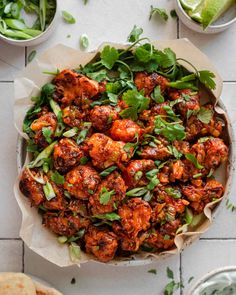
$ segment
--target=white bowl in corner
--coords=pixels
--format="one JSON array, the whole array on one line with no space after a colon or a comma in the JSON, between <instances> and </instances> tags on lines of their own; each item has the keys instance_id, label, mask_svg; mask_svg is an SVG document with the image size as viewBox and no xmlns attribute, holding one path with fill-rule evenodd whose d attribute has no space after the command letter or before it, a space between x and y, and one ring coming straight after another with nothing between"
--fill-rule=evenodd
<instances>
[{"instance_id":1,"label":"white bowl in corner","mask_svg":"<svg viewBox=\"0 0 236 295\"><path fill-rule=\"evenodd\" d=\"M10 44L17 46L23 46L21 47L29 46L33 46L41 43L47 40L49 37L53 32L56 26L58 18L59 11L58 6L58 2L59 1L55 0L56 4L56 10L53 18L51 22L45 31L44 31L39 35L30 39L26 40L18 40L7 37L1 34L0 35L0 40L2 40Z\"/></svg>"},{"instance_id":2,"label":"white bowl in corner","mask_svg":"<svg viewBox=\"0 0 236 295\"><path fill-rule=\"evenodd\" d=\"M215 22L211 25L205 30L203 30L202 26L191 18L185 11L182 6L180 2L180 0L175 0L175 7L177 14L179 18L184 24L186 26L192 30L200 33L207 34L212 34L221 32L232 26L236 21L236 3Z\"/></svg>"}]
</instances>

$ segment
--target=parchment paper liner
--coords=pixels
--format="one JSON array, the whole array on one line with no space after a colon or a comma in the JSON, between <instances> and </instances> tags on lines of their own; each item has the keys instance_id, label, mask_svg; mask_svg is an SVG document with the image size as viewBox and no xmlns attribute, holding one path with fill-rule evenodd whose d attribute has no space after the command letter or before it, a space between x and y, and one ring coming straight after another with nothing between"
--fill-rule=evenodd
<instances>
[{"instance_id":1,"label":"parchment paper liner","mask_svg":"<svg viewBox=\"0 0 236 295\"><path fill-rule=\"evenodd\" d=\"M88 53L79 51L60 44L44 52L45 53L28 65L14 81L15 93L15 103L14 108L15 124L18 131L22 137L27 138L22 131L22 124L26 112L32 104L30 98L37 95L41 87L52 79L52 76L43 74L43 71L55 71L57 68L61 70L67 68L77 68L81 65L85 65L92 60L104 45L103 43L96 51ZM233 137L232 128L223 105L219 100L222 90L223 83L221 78L215 68L204 54L186 39L178 39L180 40L157 41L153 42L154 46L159 49L163 49L169 47L175 52L177 56L185 59L192 63L199 70L209 70L215 73L216 77L216 88L212 93L203 88L204 97L206 97L215 103L217 112L225 120L226 124L224 135L224 139L230 148L230 155L228 163L220 167L215 174L216 178L224 184L225 188L225 195L229 192L229 188L232 176L232 167L234 159L231 147L233 142ZM42 226L42 219L35 208L31 208L28 200L23 196L19 190L19 178L17 178L14 188L15 196L22 212L22 223L20 231L20 235L29 248L51 262L61 267L68 266L75 264L70 259L67 245L60 245L57 241L55 235ZM219 206L213 209L219 201L206 205L204 211L205 217L202 223L192 232L188 232L177 235L175 239L176 249L156 254L144 252L133 256L129 258L121 258L115 259L109 264L118 265L137 265L146 264L163 257L176 254L190 244L209 228L217 211ZM18 143L18 165L21 170L22 164L25 160L25 144L21 137ZM95 258L82 252L80 264L91 260L95 261ZM119 44L107 43L117 48L124 48L127 46ZM182 62L183 66L192 71L188 64Z\"/></svg>"}]
</instances>

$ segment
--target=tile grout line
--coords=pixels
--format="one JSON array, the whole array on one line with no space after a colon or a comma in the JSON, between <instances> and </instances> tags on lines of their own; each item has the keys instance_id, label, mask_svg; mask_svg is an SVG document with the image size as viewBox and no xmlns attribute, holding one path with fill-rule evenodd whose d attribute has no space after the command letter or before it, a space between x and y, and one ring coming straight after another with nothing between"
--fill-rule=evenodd
<instances>
[{"instance_id":1,"label":"tile grout line","mask_svg":"<svg viewBox=\"0 0 236 295\"><path fill-rule=\"evenodd\" d=\"M0 241L20 241L23 239L19 238L0 238Z\"/></svg>"},{"instance_id":2,"label":"tile grout line","mask_svg":"<svg viewBox=\"0 0 236 295\"><path fill-rule=\"evenodd\" d=\"M180 26L179 19L177 16L177 39L181 38L180 37Z\"/></svg>"},{"instance_id":3,"label":"tile grout line","mask_svg":"<svg viewBox=\"0 0 236 295\"><path fill-rule=\"evenodd\" d=\"M180 288L180 295L183 295L183 287L182 283L183 285L183 281L182 266L182 253L179 253L180 264L179 265L179 274Z\"/></svg>"},{"instance_id":4,"label":"tile grout line","mask_svg":"<svg viewBox=\"0 0 236 295\"><path fill-rule=\"evenodd\" d=\"M25 258L24 260L25 252L25 244L23 240L22 241L22 273L26 272L25 271Z\"/></svg>"}]
</instances>

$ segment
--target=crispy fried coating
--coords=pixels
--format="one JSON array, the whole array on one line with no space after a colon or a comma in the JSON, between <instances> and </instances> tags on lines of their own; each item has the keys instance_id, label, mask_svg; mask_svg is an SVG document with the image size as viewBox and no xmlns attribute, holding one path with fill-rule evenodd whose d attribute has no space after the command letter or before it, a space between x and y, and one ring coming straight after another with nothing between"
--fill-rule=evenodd
<instances>
[{"instance_id":1,"label":"crispy fried coating","mask_svg":"<svg viewBox=\"0 0 236 295\"><path fill-rule=\"evenodd\" d=\"M86 77L71 70L63 70L54 78L53 82L56 86L56 90L54 94L54 99L60 103L64 105L69 105L73 103L77 98L77 97L82 98L80 97L87 98L92 98L98 94L100 89L99 86L98 82L97 82Z\"/></svg>"},{"instance_id":2,"label":"crispy fried coating","mask_svg":"<svg viewBox=\"0 0 236 295\"><path fill-rule=\"evenodd\" d=\"M117 111L116 111L114 107L107 105L103 105L105 106L95 106L90 112L90 120L92 123L92 125L97 131L104 132L110 128L113 121L118 119L119 116Z\"/></svg>"},{"instance_id":3,"label":"crispy fried coating","mask_svg":"<svg viewBox=\"0 0 236 295\"><path fill-rule=\"evenodd\" d=\"M150 223L151 213L152 211L150 206L148 202L145 201L140 198L132 198L125 204L124 204L118 208L118 213L121 218L120 222L124 231L129 235L132 236L137 236L137 235L140 231L144 231L148 229L150 227Z\"/></svg>"},{"instance_id":4,"label":"crispy fried coating","mask_svg":"<svg viewBox=\"0 0 236 295\"><path fill-rule=\"evenodd\" d=\"M95 227L91 226L90 226L86 234L85 235L85 245L86 251L87 253L91 253L97 257L99 261L103 262L107 262L111 260L112 260L115 255L118 245L117 237L114 232L110 231L107 229L99 229Z\"/></svg>"},{"instance_id":5,"label":"crispy fried coating","mask_svg":"<svg viewBox=\"0 0 236 295\"><path fill-rule=\"evenodd\" d=\"M35 168L35 170L30 170L27 168L25 168L22 172L20 179L19 187L21 191L26 197L30 199L31 204L34 206L38 206L44 202L45 198L43 190L43 185L36 181L35 178L38 174L38 172Z\"/></svg>"},{"instance_id":6,"label":"crispy fried coating","mask_svg":"<svg viewBox=\"0 0 236 295\"><path fill-rule=\"evenodd\" d=\"M119 206L121 202L125 197L126 190L126 186L124 181L120 174L118 172L114 171L108 176L103 180L102 180L97 189L96 193L90 196L89 201L93 215L100 214L108 213L113 211ZM107 192L112 192L107 200L104 201L102 198Z\"/></svg>"},{"instance_id":7,"label":"crispy fried coating","mask_svg":"<svg viewBox=\"0 0 236 295\"><path fill-rule=\"evenodd\" d=\"M88 165L79 165L68 172L65 177L64 189L65 189L72 195L76 198L84 200L88 199L90 195L94 193L97 189L98 185L100 182L100 177L96 170L90 166Z\"/></svg>"},{"instance_id":8,"label":"crispy fried coating","mask_svg":"<svg viewBox=\"0 0 236 295\"><path fill-rule=\"evenodd\" d=\"M86 155L82 146L78 146L74 140L66 138L62 138L54 147L53 156L53 161L55 169L62 173L66 173L67 172L80 163L80 159Z\"/></svg>"},{"instance_id":9,"label":"crispy fried coating","mask_svg":"<svg viewBox=\"0 0 236 295\"><path fill-rule=\"evenodd\" d=\"M86 113L77 106L70 105L70 106L65 107L62 111L62 115L63 121L64 123L71 127L75 127L80 128L81 124L85 118L86 117Z\"/></svg>"},{"instance_id":10,"label":"crispy fried coating","mask_svg":"<svg viewBox=\"0 0 236 295\"><path fill-rule=\"evenodd\" d=\"M161 91L162 93L165 92L168 87L168 80L162 76L157 74L158 73L153 73L149 74L145 72L138 72L135 76L134 82L138 90L144 90L144 94L148 96L151 94L156 86L160 86Z\"/></svg>"},{"instance_id":11,"label":"crispy fried coating","mask_svg":"<svg viewBox=\"0 0 236 295\"><path fill-rule=\"evenodd\" d=\"M215 137L219 137L222 133L223 127L223 122L214 114L208 124L204 123L195 115L190 116L186 123L186 130L187 136L186 134L186 139L191 141L201 136L205 136L210 135ZM204 106L205 108L213 111L213 106L210 104Z\"/></svg>"},{"instance_id":12,"label":"crispy fried coating","mask_svg":"<svg viewBox=\"0 0 236 295\"><path fill-rule=\"evenodd\" d=\"M49 144L43 134L43 128L48 128L46 129L50 130L51 134L50 138L53 139L55 130L56 130L57 126L57 119L54 113L50 112L47 112L43 114L39 118L32 122L30 128L35 132L34 141L37 145L41 147L45 147Z\"/></svg>"},{"instance_id":13,"label":"crispy fried coating","mask_svg":"<svg viewBox=\"0 0 236 295\"><path fill-rule=\"evenodd\" d=\"M147 179L145 174L156 167L154 161L150 160L142 159L140 160L136 160L130 161L126 169L123 173L125 181L128 187L141 186L148 184L149 180Z\"/></svg>"},{"instance_id":14,"label":"crispy fried coating","mask_svg":"<svg viewBox=\"0 0 236 295\"><path fill-rule=\"evenodd\" d=\"M59 235L64 236L70 237L76 234L80 229L85 228L85 229L89 226L90 222L88 219L83 218L79 216L71 216L73 215L65 216L56 216L55 214L51 213L47 213L43 215L43 223L45 227L50 229L53 232Z\"/></svg>"},{"instance_id":15,"label":"crispy fried coating","mask_svg":"<svg viewBox=\"0 0 236 295\"><path fill-rule=\"evenodd\" d=\"M122 162L128 162L129 158L129 157L128 153L124 150L124 145L126 144L120 141L114 141L109 137L101 133L94 133L90 138L88 141L89 153L92 160L94 166L100 169L104 169L110 166L121 163Z\"/></svg>"},{"instance_id":16,"label":"crispy fried coating","mask_svg":"<svg viewBox=\"0 0 236 295\"><path fill-rule=\"evenodd\" d=\"M136 123L131 120L127 119L121 119L123 120L118 120L114 121L110 130L111 136L113 140L121 141L126 142L132 142L136 140L136 138L140 138L142 131L141 127Z\"/></svg>"}]
</instances>

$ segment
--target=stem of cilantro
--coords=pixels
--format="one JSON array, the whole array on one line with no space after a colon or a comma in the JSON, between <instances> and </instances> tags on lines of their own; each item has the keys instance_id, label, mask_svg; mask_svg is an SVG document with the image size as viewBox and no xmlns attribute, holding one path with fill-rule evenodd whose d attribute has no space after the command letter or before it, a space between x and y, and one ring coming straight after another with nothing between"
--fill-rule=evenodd
<instances>
[{"instance_id":1,"label":"stem of cilantro","mask_svg":"<svg viewBox=\"0 0 236 295\"><path fill-rule=\"evenodd\" d=\"M136 41L127 48L124 50L120 52L119 57L121 56L130 50L137 44L141 41L146 40L148 40L151 46L151 50L150 52L152 56L153 52L153 45L151 43L150 39L146 37L142 38L141 38Z\"/></svg>"},{"instance_id":2,"label":"stem of cilantro","mask_svg":"<svg viewBox=\"0 0 236 295\"><path fill-rule=\"evenodd\" d=\"M116 63L122 64L124 66L128 69L130 73L131 81L133 81L133 74L129 66L127 66L129 65L124 62L120 60L117 60Z\"/></svg>"},{"instance_id":3,"label":"stem of cilantro","mask_svg":"<svg viewBox=\"0 0 236 295\"><path fill-rule=\"evenodd\" d=\"M185 62L191 66L194 70L198 78L199 76L197 68L193 65L193 64L186 60L182 58L179 58L175 61L180 61L180 60Z\"/></svg>"}]
</instances>

